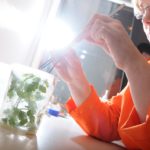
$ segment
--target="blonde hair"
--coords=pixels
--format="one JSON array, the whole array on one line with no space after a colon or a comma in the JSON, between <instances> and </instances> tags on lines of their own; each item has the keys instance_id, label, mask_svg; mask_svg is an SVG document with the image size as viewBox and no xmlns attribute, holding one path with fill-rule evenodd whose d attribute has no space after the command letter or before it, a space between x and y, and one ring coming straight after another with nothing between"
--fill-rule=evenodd
<instances>
[{"instance_id":1,"label":"blonde hair","mask_svg":"<svg viewBox=\"0 0 150 150\"><path fill-rule=\"evenodd\" d=\"M132 2L134 10L134 15L136 16L141 14L142 12L141 4L141 0L132 0Z\"/></svg>"}]
</instances>

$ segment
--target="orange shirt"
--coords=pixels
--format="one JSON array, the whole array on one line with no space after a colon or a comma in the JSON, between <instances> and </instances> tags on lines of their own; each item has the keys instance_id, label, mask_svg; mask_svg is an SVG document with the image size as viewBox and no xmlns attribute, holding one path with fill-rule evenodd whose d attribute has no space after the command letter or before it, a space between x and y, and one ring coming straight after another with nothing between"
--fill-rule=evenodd
<instances>
[{"instance_id":1,"label":"orange shirt","mask_svg":"<svg viewBox=\"0 0 150 150\"><path fill-rule=\"evenodd\" d=\"M150 108L147 114L146 119L144 123L140 123L140 121L138 115L134 106L130 92L129 86L128 86L120 93L116 96L112 97L109 102L102 102L99 97L92 85L91 88L92 91L89 97L78 107L77 108L73 100L74 99L69 99L69 100L66 104L67 109L70 114L87 134L95 137L105 141L111 141L121 139L124 144L126 145L127 149L133 149L150 150Z\"/></svg>"}]
</instances>

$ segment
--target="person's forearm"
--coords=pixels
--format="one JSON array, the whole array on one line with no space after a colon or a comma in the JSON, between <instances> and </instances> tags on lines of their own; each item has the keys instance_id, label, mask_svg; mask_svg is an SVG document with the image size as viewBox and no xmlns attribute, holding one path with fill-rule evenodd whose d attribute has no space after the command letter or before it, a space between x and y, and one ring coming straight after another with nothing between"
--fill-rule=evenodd
<instances>
[{"instance_id":1,"label":"person's forearm","mask_svg":"<svg viewBox=\"0 0 150 150\"><path fill-rule=\"evenodd\" d=\"M126 65L126 66L124 69L125 72L127 76L129 82L131 93L133 100L136 109L138 114L141 121L141 122L145 121L146 116L148 109L150 105L150 71L150 67L141 54L136 54L138 55L134 55L134 58L130 59Z\"/></svg>"},{"instance_id":2,"label":"person's forearm","mask_svg":"<svg viewBox=\"0 0 150 150\"><path fill-rule=\"evenodd\" d=\"M80 80L70 83L68 83L68 86L71 93L71 95L75 102L77 106L81 105L84 101L85 100L87 99L91 92L90 86L88 81L85 76L85 75L81 77Z\"/></svg>"}]
</instances>

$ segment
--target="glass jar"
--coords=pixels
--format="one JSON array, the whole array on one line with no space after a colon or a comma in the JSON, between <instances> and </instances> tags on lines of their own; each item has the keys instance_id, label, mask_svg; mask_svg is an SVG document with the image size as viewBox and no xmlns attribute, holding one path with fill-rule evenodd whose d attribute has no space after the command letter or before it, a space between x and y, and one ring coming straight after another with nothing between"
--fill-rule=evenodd
<instances>
[{"instance_id":1,"label":"glass jar","mask_svg":"<svg viewBox=\"0 0 150 150\"><path fill-rule=\"evenodd\" d=\"M46 107L51 98L53 94L54 84L54 76L39 70L34 69L20 65L14 65L12 68L8 85L5 96L0 109L0 124L1 126L12 130L13 131L20 133L29 134L36 134L39 125L43 115L45 113Z\"/></svg>"}]
</instances>

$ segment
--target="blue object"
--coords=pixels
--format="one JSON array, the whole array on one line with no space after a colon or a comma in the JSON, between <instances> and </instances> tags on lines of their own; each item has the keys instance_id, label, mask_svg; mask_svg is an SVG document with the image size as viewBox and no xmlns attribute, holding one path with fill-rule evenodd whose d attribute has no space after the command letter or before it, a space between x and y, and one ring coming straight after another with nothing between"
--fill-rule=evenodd
<instances>
[{"instance_id":1,"label":"blue object","mask_svg":"<svg viewBox=\"0 0 150 150\"><path fill-rule=\"evenodd\" d=\"M49 114L56 117L59 116L59 111L55 110L50 108L49 110L48 108L48 114Z\"/></svg>"}]
</instances>

